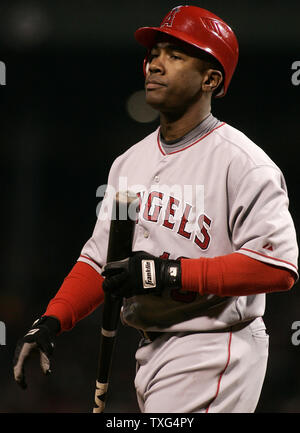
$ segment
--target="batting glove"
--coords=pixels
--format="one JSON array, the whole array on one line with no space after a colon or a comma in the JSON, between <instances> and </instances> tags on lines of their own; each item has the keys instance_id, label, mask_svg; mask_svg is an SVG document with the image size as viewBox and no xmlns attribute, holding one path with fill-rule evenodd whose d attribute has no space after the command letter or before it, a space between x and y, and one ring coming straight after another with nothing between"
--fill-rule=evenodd
<instances>
[{"instance_id":1,"label":"batting glove","mask_svg":"<svg viewBox=\"0 0 300 433\"><path fill-rule=\"evenodd\" d=\"M25 362L32 356L34 352L39 352L40 358L40 365L43 373L47 375L51 373L50 364L50 357L53 353L55 336L60 331L60 323L58 319L48 316L43 316L34 322L31 328L25 336L18 341L15 352L13 361L14 369L14 377L16 381L22 389L27 389L27 384L25 378Z\"/></svg>"},{"instance_id":2,"label":"batting glove","mask_svg":"<svg viewBox=\"0 0 300 433\"><path fill-rule=\"evenodd\" d=\"M116 297L124 297L128 298L137 295L153 293L160 294L164 288L181 288L181 266L179 260L170 260L158 258L143 251L135 252L131 257L124 260L107 263L104 267L102 274L105 278L103 284L103 290Z\"/></svg>"}]
</instances>

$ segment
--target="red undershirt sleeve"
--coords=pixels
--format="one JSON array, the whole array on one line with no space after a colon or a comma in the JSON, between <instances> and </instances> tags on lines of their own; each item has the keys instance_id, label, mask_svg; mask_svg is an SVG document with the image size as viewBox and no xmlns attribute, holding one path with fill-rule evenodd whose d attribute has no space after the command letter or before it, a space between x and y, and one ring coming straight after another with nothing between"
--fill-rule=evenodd
<instances>
[{"instance_id":1,"label":"red undershirt sleeve","mask_svg":"<svg viewBox=\"0 0 300 433\"><path fill-rule=\"evenodd\" d=\"M69 330L74 327L75 324L95 310L104 300L104 293L102 287L103 277L87 263L81 262L77 262L63 282L63 283L55 296L49 303L45 312L44 315L56 317L60 322L61 326L61 332Z\"/></svg>"},{"instance_id":2,"label":"red undershirt sleeve","mask_svg":"<svg viewBox=\"0 0 300 433\"><path fill-rule=\"evenodd\" d=\"M182 273L182 290L197 291L202 295L213 294L220 296L243 296L260 293L288 290L295 284L295 278L289 270L264 263L238 253L213 258L181 259ZM104 293L102 287L103 277L85 262L77 262L64 281L58 292L48 305L44 315L56 317L61 323L61 332L69 330L79 321L94 311L104 300Z\"/></svg>"},{"instance_id":3,"label":"red undershirt sleeve","mask_svg":"<svg viewBox=\"0 0 300 433\"><path fill-rule=\"evenodd\" d=\"M234 253L226 255L212 258L186 259L181 259L182 279L182 290L199 292L201 295L212 294L219 296L245 296L254 294L288 290L291 289L295 282L295 278L291 271L287 269L264 263L240 253Z\"/></svg>"}]
</instances>

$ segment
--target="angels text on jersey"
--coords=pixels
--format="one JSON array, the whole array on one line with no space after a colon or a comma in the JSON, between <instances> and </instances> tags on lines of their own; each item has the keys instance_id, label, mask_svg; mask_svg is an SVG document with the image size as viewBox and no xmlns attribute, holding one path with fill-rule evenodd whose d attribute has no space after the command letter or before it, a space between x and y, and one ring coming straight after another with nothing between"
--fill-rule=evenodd
<instances>
[{"instance_id":1,"label":"angels text on jersey","mask_svg":"<svg viewBox=\"0 0 300 433\"><path fill-rule=\"evenodd\" d=\"M153 185L148 191L143 185L131 185L130 190L135 192L139 199L139 205L138 209L129 206L128 212L121 217L124 219L130 218L142 223L149 222L165 229L169 230L175 234L193 242L202 250L207 250L209 246L211 237L210 233L212 222L212 218L204 212L204 185ZM116 191L112 186L100 186L97 191L97 196L101 196L105 192L106 201L100 202L97 208L98 219L103 220L114 218L112 204ZM128 187L125 177L120 179L119 190L128 191Z\"/></svg>"}]
</instances>

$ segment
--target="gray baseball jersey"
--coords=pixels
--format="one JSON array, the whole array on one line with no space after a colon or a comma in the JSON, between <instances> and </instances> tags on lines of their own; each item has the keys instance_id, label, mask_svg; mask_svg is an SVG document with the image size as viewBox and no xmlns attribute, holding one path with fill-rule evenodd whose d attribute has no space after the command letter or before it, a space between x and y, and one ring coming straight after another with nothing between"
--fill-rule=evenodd
<instances>
[{"instance_id":1,"label":"gray baseball jersey","mask_svg":"<svg viewBox=\"0 0 300 433\"><path fill-rule=\"evenodd\" d=\"M179 147L163 145L159 128L144 139L130 148L115 160L110 170L105 197L102 202L94 232L84 247L78 260L88 263L99 273L106 262L111 206L113 195L117 190L132 190L140 196L140 209L133 244L133 251L143 250L154 255L174 259L181 257L191 258L212 257L238 252L263 262L292 270L298 279L297 263L298 251L294 225L288 207L289 203L285 180L281 171L265 152L237 129L210 116L208 120L213 126L195 136L191 135ZM194 293L166 289L163 294L167 309L179 308L184 319L164 327L163 331L174 331L178 332L216 330L250 319L263 316L265 308L265 294L221 298L213 295L201 296ZM123 314L137 299L129 299L124 303ZM150 324L145 329L154 331L162 329Z\"/></svg>"}]
</instances>

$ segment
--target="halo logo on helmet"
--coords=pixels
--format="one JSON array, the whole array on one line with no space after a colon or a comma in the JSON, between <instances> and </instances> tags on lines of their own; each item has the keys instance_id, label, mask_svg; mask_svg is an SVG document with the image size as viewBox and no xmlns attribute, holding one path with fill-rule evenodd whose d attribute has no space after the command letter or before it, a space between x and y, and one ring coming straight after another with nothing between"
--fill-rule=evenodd
<instances>
[{"instance_id":1,"label":"halo logo on helmet","mask_svg":"<svg viewBox=\"0 0 300 433\"><path fill-rule=\"evenodd\" d=\"M237 65L239 53L238 41L232 29L219 17L207 10L194 6L185 5L173 8L164 18L160 27L143 27L138 29L135 33L136 40L149 50L144 60L144 74L146 74L149 65L148 58L150 51L157 41L157 37L162 34L169 35L193 46L213 56L221 65L224 71L223 84L215 97L221 97L225 95Z\"/></svg>"},{"instance_id":2,"label":"halo logo on helmet","mask_svg":"<svg viewBox=\"0 0 300 433\"><path fill-rule=\"evenodd\" d=\"M161 25L161 27L167 26L168 27L172 27L175 16L179 11L182 6L178 6L178 7L173 8L169 13L164 19Z\"/></svg>"}]
</instances>

